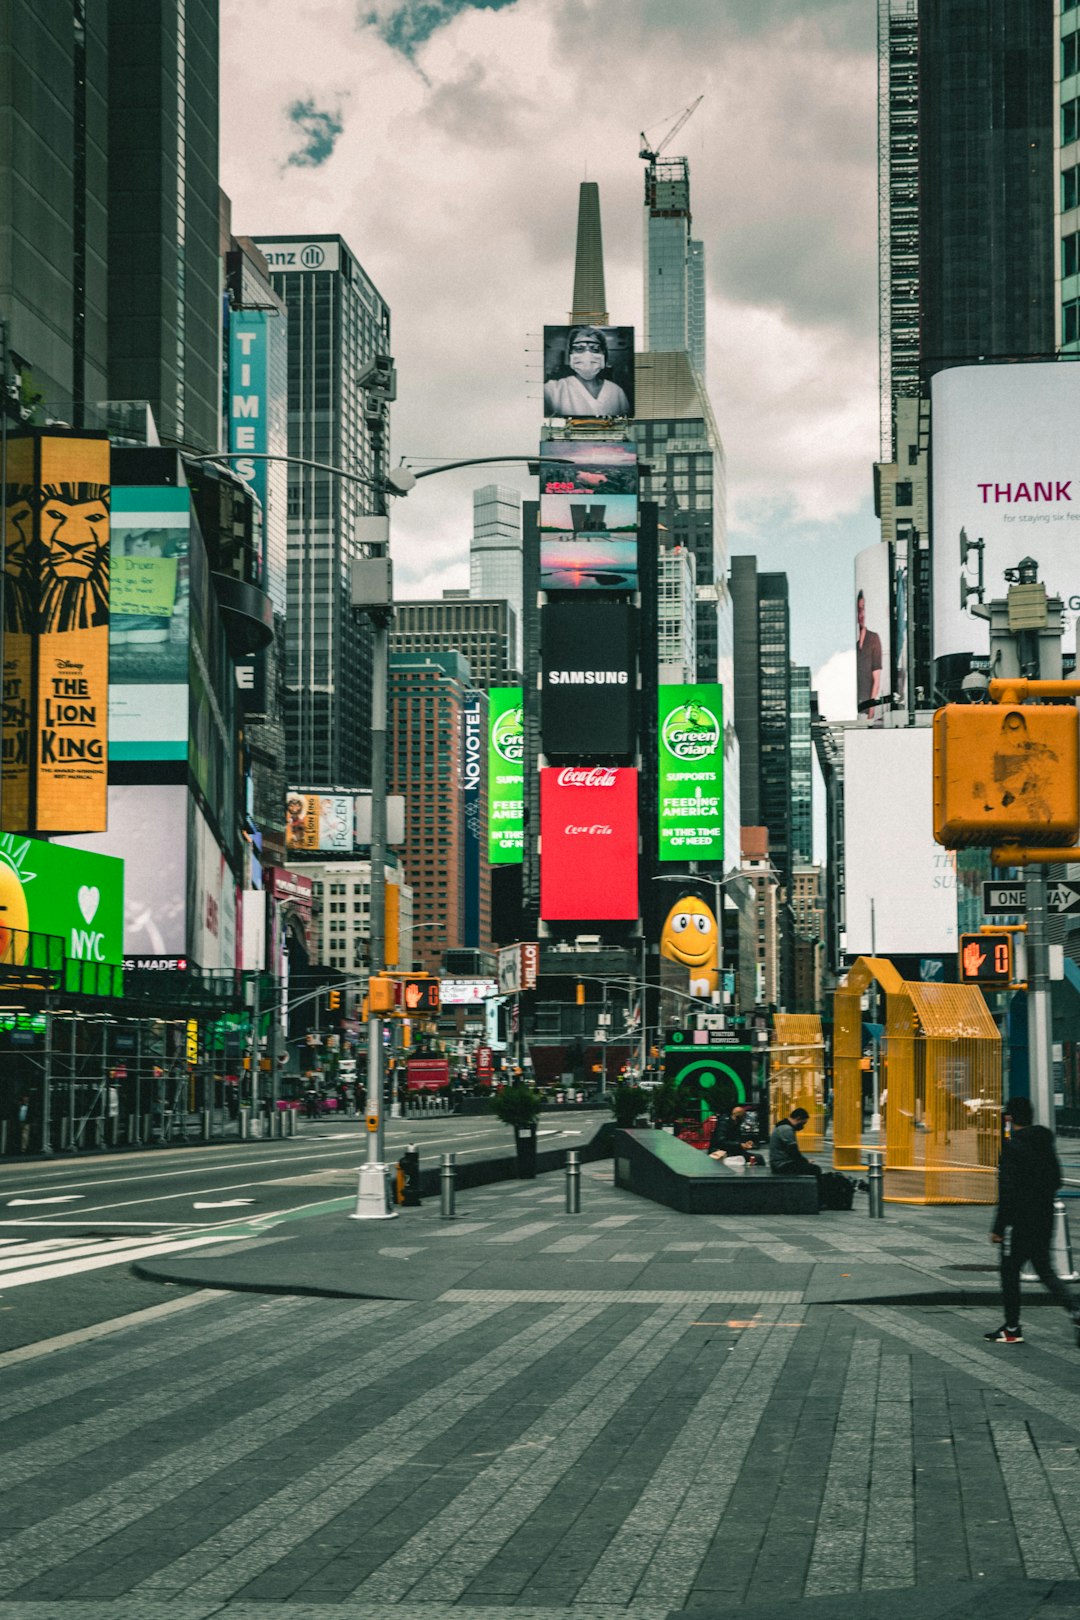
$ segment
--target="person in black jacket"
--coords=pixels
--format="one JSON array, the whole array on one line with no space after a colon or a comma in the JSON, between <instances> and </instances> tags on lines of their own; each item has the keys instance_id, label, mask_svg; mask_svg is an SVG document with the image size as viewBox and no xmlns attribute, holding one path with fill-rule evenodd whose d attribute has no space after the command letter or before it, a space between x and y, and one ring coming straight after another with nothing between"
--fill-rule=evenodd
<instances>
[{"instance_id":1,"label":"person in black jacket","mask_svg":"<svg viewBox=\"0 0 1080 1620\"><path fill-rule=\"evenodd\" d=\"M1050 1244L1053 1230L1055 1197L1063 1179L1051 1130L1032 1124L1032 1107L1028 1097L1012 1097L1004 1107L1011 1124L1011 1134L1004 1144L999 1163L999 1202L990 1240L1001 1247L1001 1280L1005 1320L1001 1328L984 1336L992 1343L1023 1343L1020 1321L1020 1272L1029 1259L1039 1278L1080 1329L1080 1301L1050 1267Z\"/></svg>"},{"instance_id":2,"label":"person in black jacket","mask_svg":"<svg viewBox=\"0 0 1080 1620\"><path fill-rule=\"evenodd\" d=\"M746 1120L746 1106L736 1103L728 1113L719 1115L714 1126L707 1150L712 1158L743 1157L749 1163L764 1163L762 1159L753 1153L754 1141Z\"/></svg>"}]
</instances>

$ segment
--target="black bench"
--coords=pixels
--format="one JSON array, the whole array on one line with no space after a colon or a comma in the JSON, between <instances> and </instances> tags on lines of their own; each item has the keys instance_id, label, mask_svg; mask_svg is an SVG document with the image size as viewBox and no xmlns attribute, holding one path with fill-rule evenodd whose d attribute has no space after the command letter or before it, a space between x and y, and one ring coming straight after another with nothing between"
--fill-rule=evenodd
<instances>
[{"instance_id":1,"label":"black bench","mask_svg":"<svg viewBox=\"0 0 1080 1620\"><path fill-rule=\"evenodd\" d=\"M818 1180L812 1176L773 1176L765 1166L748 1166L743 1169L731 1168L666 1132L655 1130L617 1130L614 1135L615 1185L688 1214L774 1215L818 1213Z\"/></svg>"}]
</instances>

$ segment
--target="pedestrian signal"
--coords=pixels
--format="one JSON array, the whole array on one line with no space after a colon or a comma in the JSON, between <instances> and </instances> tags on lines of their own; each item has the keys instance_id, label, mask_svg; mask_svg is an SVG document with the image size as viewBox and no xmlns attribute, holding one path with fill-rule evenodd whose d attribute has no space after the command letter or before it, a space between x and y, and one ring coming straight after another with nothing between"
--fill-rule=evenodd
<instances>
[{"instance_id":1,"label":"pedestrian signal","mask_svg":"<svg viewBox=\"0 0 1080 1620\"><path fill-rule=\"evenodd\" d=\"M1005 988L1013 981L1012 936L1008 933L961 934L959 956L959 975L961 983L976 984L984 988Z\"/></svg>"},{"instance_id":2,"label":"pedestrian signal","mask_svg":"<svg viewBox=\"0 0 1080 1620\"><path fill-rule=\"evenodd\" d=\"M440 989L440 980L431 978L408 977L397 981L399 988L398 1007L408 1014L437 1013L441 1008Z\"/></svg>"}]
</instances>

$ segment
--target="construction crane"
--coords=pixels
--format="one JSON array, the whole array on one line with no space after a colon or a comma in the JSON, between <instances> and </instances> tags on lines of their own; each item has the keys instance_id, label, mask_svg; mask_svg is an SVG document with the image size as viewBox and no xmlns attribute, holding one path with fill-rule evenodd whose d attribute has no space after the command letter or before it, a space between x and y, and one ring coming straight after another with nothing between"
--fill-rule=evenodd
<instances>
[{"instance_id":1,"label":"construction crane","mask_svg":"<svg viewBox=\"0 0 1080 1620\"><path fill-rule=\"evenodd\" d=\"M656 161L675 136L683 127L705 97L700 94L691 104L682 111L654 149L649 147L646 131L640 134L641 147L639 155L642 160L652 163Z\"/></svg>"}]
</instances>

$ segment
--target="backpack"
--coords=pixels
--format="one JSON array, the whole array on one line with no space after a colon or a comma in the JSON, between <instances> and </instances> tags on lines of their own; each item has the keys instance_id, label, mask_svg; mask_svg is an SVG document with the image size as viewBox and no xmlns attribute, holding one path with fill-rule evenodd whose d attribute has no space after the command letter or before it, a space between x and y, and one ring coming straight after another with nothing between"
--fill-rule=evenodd
<instances>
[{"instance_id":1,"label":"backpack","mask_svg":"<svg viewBox=\"0 0 1080 1620\"><path fill-rule=\"evenodd\" d=\"M839 1172L824 1172L820 1178L820 1207L824 1209L837 1210L850 1210L853 1205L856 1188L855 1181Z\"/></svg>"}]
</instances>

